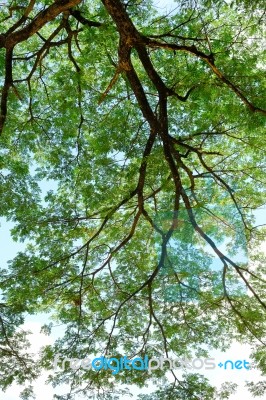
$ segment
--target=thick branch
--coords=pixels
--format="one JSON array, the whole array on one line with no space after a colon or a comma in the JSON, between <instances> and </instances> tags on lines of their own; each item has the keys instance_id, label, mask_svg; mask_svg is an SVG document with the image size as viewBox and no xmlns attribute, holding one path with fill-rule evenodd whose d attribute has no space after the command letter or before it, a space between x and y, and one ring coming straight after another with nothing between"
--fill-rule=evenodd
<instances>
[{"instance_id":1,"label":"thick branch","mask_svg":"<svg viewBox=\"0 0 266 400\"><path fill-rule=\"evenodd\" d=\"M23 28L8 35L5 34L0 36L0 47L11 48L17 44L26 40L37 32L48 22L53 20L60 14L79 4L82 0L61 0L54 3L46 9L37 14L35 18L27 25Z\"/></svg>"},{"instance_id":2,"label":"thick branch","mask_svg":"<svg viewBox=\"0 0 266 400\"><path fill-rule=\"evenodd\" d=\"M78 10L69 10L70 13L76 20L84 25L91 27L98 27L102 26L102 23L89 20L82 16L80 11Z\"/></svg>"},{"instance_id":3,"label":"thick branch","mask_svg":"<svg viewBox=\"0 0 266 400\"><path fill-rule=\"evenodd\" d=\"M9 90L13 83L12 72L12 62L13 48L6 50L5 71L5 80L4 85L2 90L1 103L0 127L0 132L1 134L6 119L7 113L7 104L8 94Z\"/></svg>"},{"instance_id":4,"label":"thick branch","mask_svg":"<svg viewBox=\"0 0 266 400\"><path fill-rule=\"evenodd\" d=\"M214 62L214 56L211 52L209 55L202 52L197 49L196 46L178 45L171 43L165 43L149 39L150 38L145 38L145 42L149 47L158 48L162 48L169 49L175 51L183 51L188 52L202 59L207 63L218 78L229 87L234 91L234 92L242 101L252 112L258 112L266 115L266 110L264 110L254 106L243 94L240 89L224 76L220 70L216 66Z\"/></svg>"}]
</instances>

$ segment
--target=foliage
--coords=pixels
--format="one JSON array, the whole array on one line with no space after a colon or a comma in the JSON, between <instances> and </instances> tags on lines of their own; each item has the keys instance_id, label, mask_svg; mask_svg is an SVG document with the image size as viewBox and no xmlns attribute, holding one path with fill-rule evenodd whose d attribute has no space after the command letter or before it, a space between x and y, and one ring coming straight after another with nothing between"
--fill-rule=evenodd
<instances>
[{"instance_id":1,"label":"foliage","mask_svg":"<svg viewBox=\"0 0 266 400\"><path fill-rule=\"evenodd\" d=\"M38 366L52 369L53 355L78 359L101 354L156 357L162 353L183 357L206 353L206 348L226 349L234 339L254 345L254 358L265 351L265 257L256 250L263 239L264 227L255 225L254 211L265 205L265 146L264 136L265 60L263 31L265 16L262 2L239 0L229 2L202 0L177 2L174 12L162 15L150 1L81 0L37 0L25 1L9 0L0 10L1 115L0 119L1 215L16 223L12 233L14 239L26 242L26 250L18 254L1 273L2 316L1 346L9 346L11 338L20 352L15 330L27 313L47 312L66 327L65 335L53 345L44 349ZM165 371L157 370L151 375L142 371L124 371L113 377L110 371L84 371L82 388L73 369L51 374L52 383L71 382L71 391L65 398L69 399L77 392L114 399L121 385L138 384L141 388L152 379L165 379ZM141 397L158 399L170 392L176 398L200 399L197 376L183 375L184 388L178 387L179 377L172 370L173 386L168 383L153 395ZM4 388L18 376L22 379L34 378L39 369L32 370L30 361L26 369L18 364L19 372L8 371L6 358L0 360L6 375L0 381ZM203 377L201 383L209 399L218 397ZM30 387L21 396L33 396ZM51 332L51 325L45 325L44 331ZM258 365L265 372L265 364Z\"/></svg>"}]
</instances>

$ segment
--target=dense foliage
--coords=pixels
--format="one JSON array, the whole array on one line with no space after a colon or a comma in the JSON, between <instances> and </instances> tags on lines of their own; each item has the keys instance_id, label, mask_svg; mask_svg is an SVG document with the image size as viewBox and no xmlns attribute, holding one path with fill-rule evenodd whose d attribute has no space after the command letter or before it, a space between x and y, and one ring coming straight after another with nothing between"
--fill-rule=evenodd
<instances>
[{"instance_id":1,"label":"dense foliage","mask_svg":"<svg viewBox=\"0 0 266 400\"><path fill-rule=\"evenodd\" d=\"M87 0L8 0L0 9L1 117L0 121L1 215L14 222L13 239L26 242L26 250L18 254L1 273L0 336L1 373L0 382L4 389L16 379L20 382L37 375L40 368L51 368L51 379L54 383L71 382L71 391L66 397L78 392L110 399L125 385L137 384L141 387L153 379L160 383L157 392L142 399L207 399L228 398L232 385L219 393L199 374L179 374L172 370L172 380L159 369L150 374L146 371L122 371L114 377L110 370L102 371L82 370L80 385L72 368L55 373L52 368L54 354L79 359L92 355L139 356L205 357L210 349L227 349L233 339L250 344L260 368L265 372L265 257L258 251L265 230L253 213L265 205L265 103L265 59L264 44L265 13L262 1L177 1L175 10L168 14L160 12L150 1ZM16 330L26 315L46 311L55 322L66 325L65 335L52 346L45 348L38 363L33 363L23 349L25 336ZM53 326L47 323L43 330L49 333ZM24 399L31 395L30 387L23 393ZM261 381L257 393L263 393ZM255 393L256 386L248 384Z\"/></svg>"}]
</instances>

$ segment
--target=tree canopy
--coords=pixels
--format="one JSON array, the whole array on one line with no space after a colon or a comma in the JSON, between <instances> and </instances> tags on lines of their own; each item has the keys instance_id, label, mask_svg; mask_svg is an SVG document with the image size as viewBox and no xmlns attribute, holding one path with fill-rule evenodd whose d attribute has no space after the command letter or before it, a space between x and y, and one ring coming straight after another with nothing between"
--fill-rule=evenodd
<instances>
[{"instance_id":1,"label":"tree canopy","mask_svg":"<svg viewBox=\"0 0 266 400\"><path fill-rule=\"evenodd\" d=\"M77 393L112 399L125 386L135 384L141 387L155 379L160 383L156 392L140 399L208 399L229 398L231 385L219 393L199 374L183 372L182 379L173 368L170 381L165 369L149 372L123 370L114 377L110 370L82 370L80 383L73 369L52 371L54 354L70 358L85 358L91 355L169 357L206 357L210 349L227 349L233 340L250 344L259 368L266 373L265 344L265 255L258 250L266 229L255 218L254 212L265 205L265 36L265 12L262 1L179 0L172 12L161 12L150 0L94 0L89 2L85 0L8 0L0 6L0 23L1 113L0 117L1 215L14 223L12 235L15 240L25 241L25 251L17 254L1 272L0 334L1 388L36 377L42 368L51 369L51 383L71 382L71 392L57 399L71 399ZM43 312L53 316L54 323L65 325L65 334L54 345L44 348L39 361L34 362L26 352L27 334L18 330L26 315ZM249 385L254 394L263 393L263 383L254 386L251 381ZM49 334L53 325L47 323L42 329ZM22 395L27 398L32 394L29 387Z\"/></svg>"}]
</instances>

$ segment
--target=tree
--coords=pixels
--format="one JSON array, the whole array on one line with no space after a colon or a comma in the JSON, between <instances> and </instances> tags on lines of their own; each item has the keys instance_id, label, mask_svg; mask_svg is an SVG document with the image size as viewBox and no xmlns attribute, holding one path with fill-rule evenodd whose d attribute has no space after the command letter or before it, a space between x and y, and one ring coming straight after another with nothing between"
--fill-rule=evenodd
<instances>
[{"instance_id":1,"label":"tree","mask_svg":"<svg viewBox=\"0 0 266 400\"><path fill-rule=\"evenodd\" d=\"M179 1L171 14L161 15L150 1L118 1L42 0L20 1L12 0L0 9L2 32L0 36L2 83L1 106L1 215L14 222L13 239L26 241L26 250L19 253L1 273L1 351L8 355L16 344L11 357L18 357L27 365L26 369L18 365L20 381L36 376L39 367L51 368L55 356L81 359L93 355L129 356L207 357L206 347L225 349L234 340L244 341L254 346L254 357L262 370L266 370L261 358L264 354L265 336L265 257L257 250L266 229L254 220L254 212L265 203L264 183L265 153L263 134L265 111L263 107L265 77L263 25L266 16L261 2L209 0ZM56 383L71 381L69 400L74 392L92 393L102 398L114 398L120 384L137 384L141 387L152 378L161 379L165 386L150 398L166 396L199 399L204 390L207 398L217 398L217 394L202 377L192 374L182 378L172 369L173 383L167 383L164 368L152 372L125 370L114 376L109 369L99 371L81 370L82 387L77 380L77 371L69 367L50 377ZM65 335L51 347L46 347L38 364L33 370L27 356L17 348L16 330L26 313L51 312L55 321L66 325ZM4 388L18 376L13 372L7 373L8 359L2 359L7 375L0 378ZM29 387L22 396L32 395ZM44 330L50 332L52 325L45 325ZM46 190L48 183L57 189Z\"/></svg>"}]
</instances>

